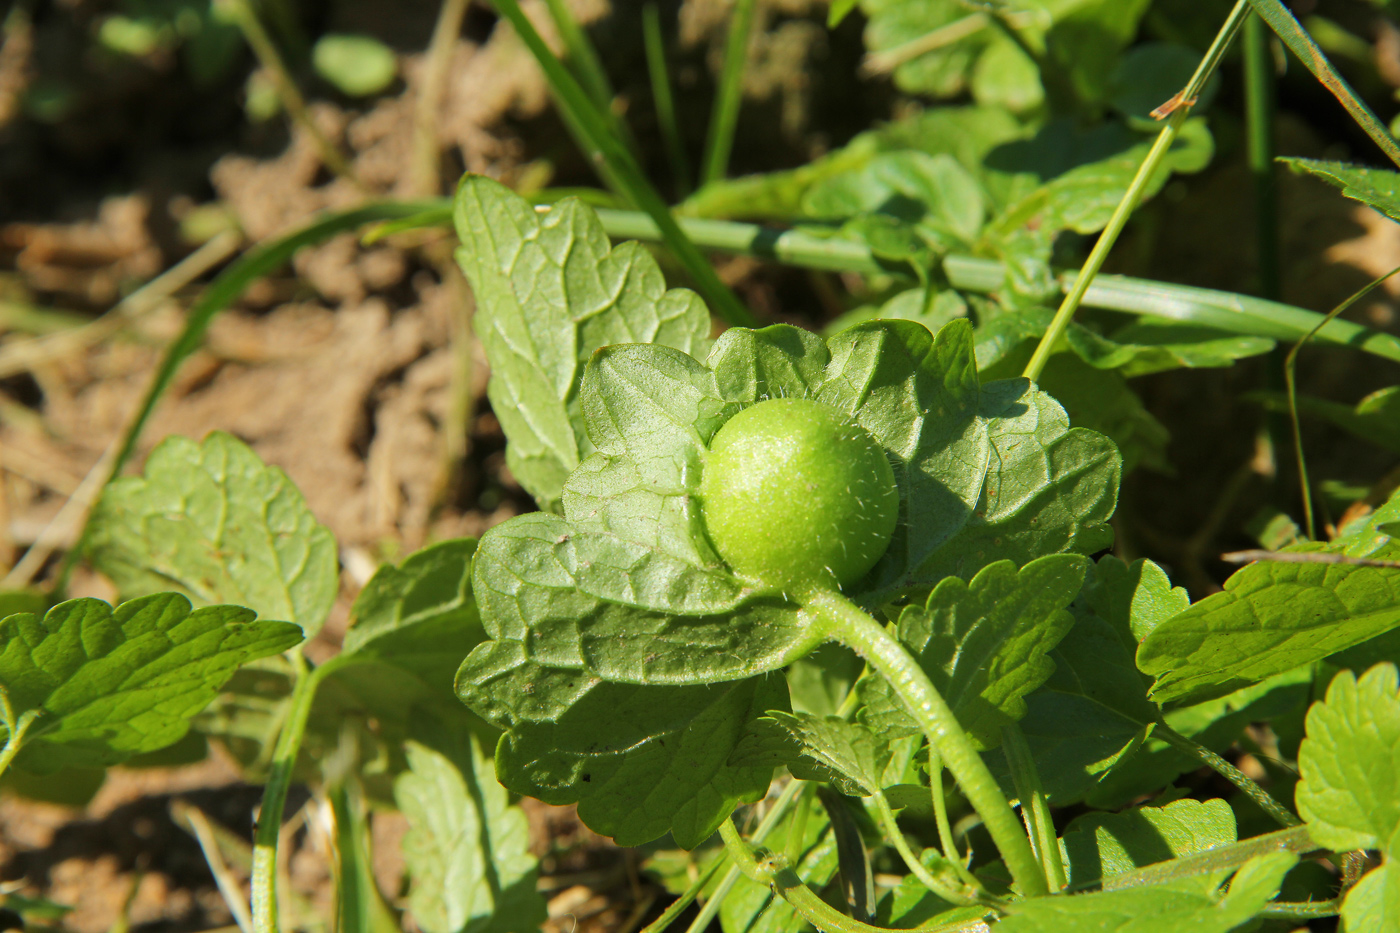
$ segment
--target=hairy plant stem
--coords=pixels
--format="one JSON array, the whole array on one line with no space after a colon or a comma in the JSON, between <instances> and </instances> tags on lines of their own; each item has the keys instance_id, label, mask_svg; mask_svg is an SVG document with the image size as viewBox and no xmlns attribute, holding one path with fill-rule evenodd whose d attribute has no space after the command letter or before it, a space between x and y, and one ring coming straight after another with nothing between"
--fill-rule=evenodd
<instances>
[{"instance_id":1,"label":"hairy plant stem","mask_svg":"<svg viewBox=\"0 0 1400 933\"><path fill-rule=\"evenodd\" d=\"M1023 374L1034 383L1038 380L1050 357L1056 350L1093 280L1097 275L1157 171L1163 159L1175 141L1190 112L1192 106L1250 13L1249 0L1238 0L1185 89L1174 99L1175 107L1106 226L1036 349Z\"/></svg>"},{"instance_id":2,"label":"hairy plant stem","mask_svg":"<svg viewBox=\"0 0 1400 933\"><path fill-rule=\"evenodd\" d=\"M320 681L337 665L330 663L313 670L297 650L291 656L296 674L287 717L277 738L256 826L251 877L251 896L254 933L277 933L279 926L276 883L279 840L285 803L297 757L303 740L312 703Z\"/></svg>"},{"instance_id":3,"label":"hairy plant stem","mask_svg":"<svg viewBox=\"0 0 1400 933\"><path fill-rule=\"evenodd\" d=\"M986 897L985 893L976 889L970 890L946 883L936 878L913 851L898 825L896 817L883 792L877 790L872 796L883 834L894 847L911 871L930 891L951 904L968 905L983 902Z\"/></svg>"},{"instance_id":4,"label":"hairy plant stem","mask_svg":"<svg viewBox=\"0 0 1400 933\"><path fill-rule=\"evenodd\" d=\"M1029 898L1049 894L1047 879L1026 835L1002 791L976 749L924 671L895 638L874 619L837 592L815 588L801 600L814 625L826 636L855 651L888 682L940 755L986 826L1021 894Z\"/></svg>"},{"instance_id":5,"label":"hairy plant stem","mask_svg":"<svg viewBox=\"0 0 1400 933\"><path fill-rule=\"evenodd\" d=\"M886 929L861 922L837 911L813 892L796 876L784 856L763 850L755 851L739 833L732 820L727 819L721 824L720 833L728 855L743 874L756 883L768 887L785 900L805 919L822 933L891 933ZM928 933L952 933L959 931L986 933L989 928L981 919L964 920L917 928Z\"/></svg>"},{"instance_id":6,"label":"hairy plant stem","mask_svg":"<svg viewBox=\"0 0 1400 933\"><path fill-rule=\"evenodd\" d=\"M668 907L661 917L645 928L641 933L659 933L667 928L698 895L718 869L726 865L727 859L721 858L715 861L708 870L702 873L679 898ZM687 929L687 933L698 933L708 928L727 895L739 878L741 871L735 864L729 864L726 874ZM760 822L753 835L755 842L761 842L775 828L795 799L809 786L807 782L792 780L783 790Z\"/></svg>"},{"instance_id":7,"label":"hairy plant stem","mask_svg":"<svg viewBox=\"0 0 1400 933\"><path fill-rule=\"evenodd\" d=\"M1175 748L1199 760L1232 783L1281 825L1287 828L1297 827L1303 824L1299 818L1274 798L1263 788L1230 763L1209 749L1176 732L1163 721L1158 721L1151 735L1160 738Z\"/></svg>"},{"instance_id":8,"label":"hairy plant stem","mask_svg":"<svg viewBox=\"0 0 1400 933\"><path fill-rule=\"evenodd\" d=\"M1039 857L1052 890L1060 891L1067 885L1067 879L1055 829L1032 753L1018 724L1014 723L1002 728L1002 745L1020 801L1022 816L1026 823L1033 847Z\"/></svg>"}]
</instances>

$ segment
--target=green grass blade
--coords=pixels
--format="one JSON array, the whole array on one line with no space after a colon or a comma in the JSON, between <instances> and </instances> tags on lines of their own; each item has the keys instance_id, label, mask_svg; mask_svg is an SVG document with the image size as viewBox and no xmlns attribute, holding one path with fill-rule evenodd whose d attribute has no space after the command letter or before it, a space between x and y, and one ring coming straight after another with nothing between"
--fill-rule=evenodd
<instances>
[{"instance_id":1,"label":"green grass blade","mask_svg":"<svg viewBox=\"0 0 1400 933\"><path fill-rule=\"evenodd\" d=\"M1321 49L1281 0L1248 0L1256 11L1327 90L1331 92L1358 124L1396 165L1400 167L1400 145L1380 121L1332 65Z\"/></svg>"},{"instance_id":2,"label":"green grass blade","mask_svg":"<svg viewBox=\"0 0 1400 933\"><path fill-rule=\"evenodd\" d=\"M691 191L691 170L677 122L673 93L665 56L665 47L656 3L650 2L644 6L642 15L644 46L659 128L677 184L679 199L683 200Z\"/></svg>"},{"instance_id":3,"label":"green grass blade","mask_svg":"<svg viewBox=\"0 0 1400 933\"><path fill-rule=\"evenodd\" d=\"M755 9L755 0L735 0L728 33L724 62L706 141L701 180L702 185L726 177L743 89L742 82Z\"/></svg>"},{"instance_id":4,"label":"green grass blade","mask_svg":"<svg viewBox=\"0 0 1400 933\"><path fill-rule=\"evenodd\" d=\"M1089 287L1083 299L1084 306L1211 327L1231 333L1294 341L1325 321L1321 314L1278 302L1229 292L1101 273ZM680 223L692 239L704 249L742 253L807 268L916 278L910 268L882 263L863 243L824 237L800 230L780 230L748 223L685 218ZM1320 342L1359 349L1390 360L1400 361L1400 338L1336 318L1323 325L1314 338ZM943 269L951 286L968 292L992 293L1004 286L1005 268L999 261L952 254L944 258ZM659 240L660 234L651 219L637 212L601 209L597 212L609 234L617 239ZM1071 288L1076 274L1068 271L1058 278L1062 290Z\"/></svg>"},{"instance_id":5,"label":"green grass blade","mask_svg":"<svg viewBox=\"0 0 1400 933\"><path fill-rule=\"evenodd\" d=\"M757 321L723 282L676 222L667 205L647 179L622 140L613 130L607 118L595 107L582 87L547 46L515 0L493 0L496 9L512 26L536 58L559 102L561 114L576 132L587 156L609 182L654 220L663 241L690 276L713 312L731 324L751 326Z\"/></svg>"},{"instance_id":6,"label":"green grass blade","mask_svg":"<svg viewBox=\"0 0 1400 933\"><path fill-rule=\"evenodd\" d=\"M566 57L565 61L599 109L609 113L615 94L594 46L573 15L565 0L544 0L564 45Z\"/></svg>"}]
</instances>

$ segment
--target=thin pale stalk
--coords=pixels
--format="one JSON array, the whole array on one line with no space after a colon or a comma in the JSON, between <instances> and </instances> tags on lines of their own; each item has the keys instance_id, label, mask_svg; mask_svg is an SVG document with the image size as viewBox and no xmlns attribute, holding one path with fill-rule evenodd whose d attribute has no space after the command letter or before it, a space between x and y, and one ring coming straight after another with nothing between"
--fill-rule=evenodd
<instances>
[{"instance_id":1,"label":"thin pale stalk","mask_svg":"<svg viewBox=\"0 0 1400 933\"><path fill-rule=\"evenodd\" d=\"M1116 890L1133 887L1159 885L1202 874L1235 868L1258 856L1281 851L1292 852L1301 856L1317 851L1320 847L1312 840L1304 826L1297 826L1170 860L1153 864L1114 876L1103 881L1103 890Z\"/></svg>"},{"instance_id":2,"label":"thin pale stalk","mask_svg":"<svg viewBox=\"0 0 1400 933\"><path fill-rule=\"evenodd\" d=\"M818 590L804 597L805 611L827 636L857 652L885 679L917 722L930 743L935 745L968 799L982 819L1020 891L1029 898L1049 894L1047 879L1015 814L982 757L924 671L895 638L874 619L838 593Z\"/></svg>"},{"instance_id":3,"label":"thin pale stalk","mask_svg":"<svg viewBox=\"0 0 1400 933\"><path fill-rule=\"evenodd\" d=\"M182 260L127 295L101 316L80 326L0 346L0 379L7 378L43 363L77 353L104 340L119 331L134 319L154 310L176 293L236 253L242 241L241 233L225 231L212 238Z\"/></svg>"},{"instance_id":4,"label":"thin pale stalk","mask_svg":"<svg viewBox=\"0 0 1400 933\"><path fill-rule=\"evenodd\" d=\"M743 88L743 77L756 5L755 0L735 0L727 36L725 56L708 131L701 172L701 185L722 179L727 175Z\"/></svg>"},{"instance_id":5,"label":"thin pale stalk","mask_svg":"<svg viewBox=\"0 0 1400 933\"><path fill-rule=\"evenodd\" d=\"M1285 384L1293 430L1294 451L1298 466L1300 486L1305 518L1305 529L1309 538L1316 540L1315 524L1310 484L1302 440L1296 388L1296 362L1300 350L1328 324L1374 289L1399 272L1399 266L1367 284L1334 308L1292 347L1285 360L1284 367Z\"/></svg>"},{"instance_id":6,"label":"thin pale stalk","mask_svg":"<svg viewBox=\"0 0 1400 933\"><path fill-rule=\"evenodd\" d=\"M725 898L742 873L737 865L730 864L724 877L688 927L686 933L699 933L707 928L717 914ZM806 782L793 780L786 785L756 828L752 839L760 844L778 824L796 798L808 786ZM725 863L727 859L719 859L671 906L663 916L645 929L642 933L660 933L695 899L715 870Z\"/></svg>"},{"instance_id":7,"label":"thin pale stalk","mask_svg":"<svg viewBox=\"0 0 1400 933\"><path fill-rule=\"evenodd\" d=\"M278 933L277 880L278 849L286 797L291 785L293 770L304 737L313 699L320 681L332 664L313 671L299 653L292 654L296 675L287 718L277 740L255 830L251 885L254 933Z\"/></svg>"},{"instance_id":8,"label":"thin pale stalk","mask_svg":"<svg viewBox=\"0 0 1400 933\"><path fill-rule=\"evenodd\" d=\"M418 197L431 197L441 194L442 180L440 176L439 117L454 49L458 41L469 0L443 0L421 71L414 101L410 178L412 193Z\"/></svg>"},{"instance_id":9,"label":"thin pale stalk","mask_svg":"<svg viewBox=\"0 0 1400 933\"><path fill-rule=\"evenodd\" d=\"M1340 898L1323 901L1291 902L1276 901L1266 904L1256 917L1262 919L1274 919L1303 920L1335 916L1339 914L1342 902Z\"/></svg>"},{"instance_id":10,"label":"thin pale stalk","mask_svg":"<svg viewBox=\"0 0 1400 933\"><path fill-rule=\"evenodd\" d=\"M1249 0L1239 0L1184 90L1178 96L1181 104L1173 111L1098 240L1022 374L1033 382L1037 381L1050 357L1056 350L1075 313L1139 202L1166 154L1174 143L1195 101L1249 14Z\"/></svg>"},{"instance_id":11,"label":"thin pale stalk","mask_svg":"<svg viewBox=\"0 0 1400 933\"><path fill-rule=\"evenodd\" d=\"M1158 722L1152 734L1177 749L1199 760L1233 784L1283 827L1291 828L1301 826L1301 820L1259 785L1233 765L1211 750L1176 732L1163 722Z\"/></svg>"},{"instance_id":12,"label":"thin pale stalk","mask_svg":"<svg viewBox=\"0 0 1400 933\"><path fill-rule=\"evenodd\" d=\"M9 731L5 745L0 751L0 775L4 774L13 760L20 751L28 731L41 714L41 710L33 709L24 712L14 721Z\"/></svg>"},{"instance_id":13,"label":"thin pale stalk","mask_svg":"<svg viewBox=\"0 0 1400 933\"><path fill-rule=\"evenodd\" d=\"M872 796L884 837L892 844L911 872L933 893L947 902L957 905L969 905L977 903L981 900L976 891L969 892L936 879L914 852L899 827L895 815L882 791L876 791Z\"/></svg>"},{"instance_id":14,"label":"thin pale stalk","mask_svg":"<svg viewBox=\"0 0 1400 933\"><path fill-rule=\"evenodd\" d=\"M716 314L732 325L755 326L756 320L729 288L722 283L712 267L680 228L666 203L651 185L625 145L576 80L547 46L515 0L493 0L496 9L511 25L535 57L561 105L561 113L574 128L585 151L596 167L615 183L623 194L650 216L657 226L664 242L695 283L697 288Z\"/></svg>"},{"instance_id":15,"label":"thin pale stalk","mask_svg":"<svg viewBox=\"0 0 1400 933\"><path fill-rule=\"evenodd\" d=\"M1066 887L1067 879L1055 829L1032 753L1018 724L1012 723L1002 729L1002 745L1021 804L1021 810L1030 831L1033 847L1040 859L1052 891L1058 892Z\"/></svg>"},{"instance_id":16,"label":"thin pale stalk","mask_svg":"<svg viewBox=\"0 0 1400 933\"><path fill-rule=\"evenodd\" d=\"M248 903L244 898L240 881L234 877L225 860L212 827L206 815L199 808L186 804L179 812L199 845L218 889L236 924L240 933L252 933L252 921Z\"/></svg>"},{"instance_id":17,"label":"thin pale stalk","mask_svg":"<svg viewBox=\"0 0 1400 933\"><path fill-rule=\"evenodd\" d=\"M279 97L289 116L309 134L327 168L350 183L361 192L368 192L340 150L319 128L310 114L303 98L274 43L263 27L256 13L246 0L215 0L216 6L232 18L260 63L272 76Z\"/></svg>"},{"instance_id":18,"label":"thin pale stalk","mask_svg":"<svg viewBox=\"0 0 1400 933\"><path fill-rule=\"evenodd\" d=\"M1338 100L1351 116L1393 163L1400 167L1400 146L1387 129L1331 64L1321 49L1281 0L1248 0L1255 10L1327 90Z\"/></svg>"},{"instance_id":19,"label":"thin pale stalk","mask_svg":"<svg viewBox=\"0 0 1400 933\"><path fill-rule=\"evenodd\" d=\"M644 5L642 15L644 46L655 108L663 142L676 180L679 199L684 200L691 192L691 170L679 129L672 87L666 60L664 39L661 30L659 13L655 2Z\"/></svg>"}]
</instances>

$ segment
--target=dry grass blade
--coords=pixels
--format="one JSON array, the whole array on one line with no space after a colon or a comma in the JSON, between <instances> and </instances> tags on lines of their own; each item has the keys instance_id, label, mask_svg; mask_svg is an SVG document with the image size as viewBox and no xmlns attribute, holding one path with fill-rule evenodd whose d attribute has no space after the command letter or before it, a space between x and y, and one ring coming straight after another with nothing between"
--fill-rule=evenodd
<instances>
[{"instance_id":1,"label":"dry grass blade","mask_svg":"<svg viewBox=\"0 0 1400 933\"><path fill-rule=\"evenodd\" d=\"M0 348L0 378L10 377L38 365L80 352L115 334L135 319L151 311L214 267L234 255L242 243L242 235L233 231L226 231L215 236L186 258L123 299L102 316L83 326L8 344Z\"/></svg>"},{"instance_id":2,"label":"dry grass blade","mask_svg":"<svg viewBox=\"0 0 1400 933\"><path fill-rule=\"evenodd\" d=\"M1220 556L1221 560L1234 564L1245 564L1258 561L1289 563L1306 563L1333 564L1391 569L1400 569L1400 561L1360 558L1331 552L1281 552L1255 549L1224 553Z\"/></svg>"},{"instance_id":3,"label":"dry grass blade","mask_svg":"<svg viewBox=\"0 0 1400 933\"><path fill-rule=\"evenodd\" d=\"M189 830L199 844L220 892L241 933L251 933L252 920L247 901L243 894L242 883L234 877L223 856L219 841L209 820L201 810L194 806L177 801L172 806L172 817Z\"/></svg>"}]
</instances>

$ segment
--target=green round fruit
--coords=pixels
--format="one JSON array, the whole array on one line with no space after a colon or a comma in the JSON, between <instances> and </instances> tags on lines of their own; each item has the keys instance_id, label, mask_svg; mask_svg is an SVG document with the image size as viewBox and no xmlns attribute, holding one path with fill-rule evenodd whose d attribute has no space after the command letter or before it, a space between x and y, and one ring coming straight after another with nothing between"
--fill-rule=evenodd
<instances>
[{"instance_id":1,"label":"green round fruit","mask_svg":"<svg viewBox=\"0 0 1400 933\"><path fill-rule=\"evenodd\" d=\"M866 574L887 550L898 519L899 494L885 450L862 428L831 407L806 399L769 399L742 410L721 427L712 440L702 470L701 499L705 525L716 550L737 574L798 594L816 587L847 586Z\"/></svg>"}]
</instances>

